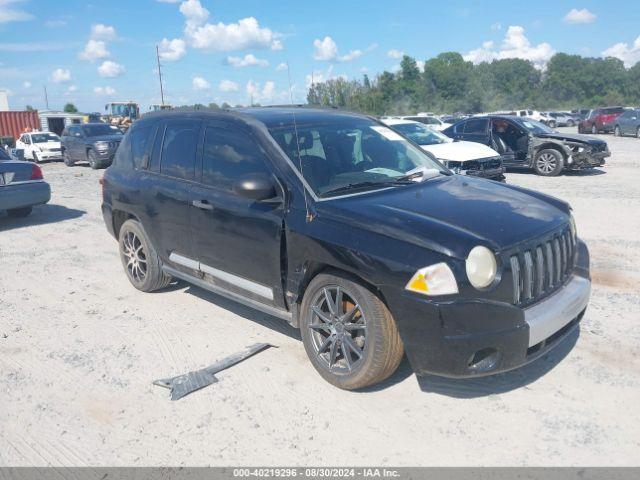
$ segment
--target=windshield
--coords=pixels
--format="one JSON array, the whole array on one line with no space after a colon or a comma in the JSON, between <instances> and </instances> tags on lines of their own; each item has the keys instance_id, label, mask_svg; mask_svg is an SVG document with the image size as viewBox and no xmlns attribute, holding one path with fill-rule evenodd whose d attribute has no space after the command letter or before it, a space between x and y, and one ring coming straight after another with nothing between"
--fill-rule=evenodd
<instances>
[{"instance_id":1,"label":"windshield","mask_svg":"<svg viewBox=\"0 0 640 480\"><path fill-rule=\"evenodd\" d=\"M60 139L57 135L50 133L42 133L40 134L32 134L31 137L33 143L58 142L61 140Z\"/></svg>"},{"instance_id":2,"label":"windshield","mask_svg":"<svg viewBox=\"0 0 640 480\"><path fill-rule=\"evenodd\" d=\"M522 120L521 125L531 132L536 134L545 133L555 133L555 130L540 122L534 120L528 119L524 119L526 120Z\"/></svg>"},{"instance_id":3,"label":"windshield","mask_svg":"<svg viewBox=\"0 0 640 480\"><path fill-rule=\"evenodd\" d=\"M327 123L297 125L297 130L300 158L298 160L298 148L295 141L296 133L293 125L270 128L270 133L318 196L333 196L333 190L356 190L380 188L418 168L439 171L447 170L429 155L389 128L367 119L340 119Z\"/></svg>"},{"instance_id":4,"label":"windshield","mask_svg":"<svg viewBox=\"0 0 640 480\"><path fill-rule=\"evenodd\" d=\"M134 104L112 104L112 114L114 115L128 117L135 119L137 115L136 109Z\"/></svg>"},{"instance_id":5,"label":"windshield","mask_svg":"<svg viewBox=\"0 0 640 480\"><path fill-rule=\"evenodd\" d=\"M422 145L433 145L437 144L448 143L448 137L433 130L419 123L405 123L392 125L390 127L401 133L417 144Z\"/></svg>"},{"instance_id":6,"label":"windshield","mask_svg":"<svg viewBox=\"0 0 640 480\"><path fill-rule=\"evenodd\" d=\"M118 129L106 124L95 124L93 125L85 125L82 127L84 132L87 137L91 137L107 135L120 135L122 134Z\"/></svg>"}]
</instances>

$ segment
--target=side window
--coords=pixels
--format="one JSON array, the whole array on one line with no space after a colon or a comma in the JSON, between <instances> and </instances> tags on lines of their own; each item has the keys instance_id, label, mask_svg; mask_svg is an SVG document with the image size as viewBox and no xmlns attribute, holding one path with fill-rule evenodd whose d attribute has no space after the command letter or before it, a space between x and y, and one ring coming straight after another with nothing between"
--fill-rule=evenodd
<instances>
[{"instance_id":1,"label":"side window","mask_svg":"<svg viewBox=\"0 0 640 480\"><path fill-rule=\"evenodd\" d=\"M483 135L487 132L488 120L486 119L471 119L465 123L464 132L466 134Z\"/></svg>"},{"instance_id":2,"label":"side window","mask_svg":"<svg viewBox=\"0 0 640 480\"><path fill-rule=\"evenodd\" d=\"M69 127L69 135L75 137L79 136L80 132L80 127L75 127L71 126L73 127Z\"/></svg>"},{"instance_id":3,"label":"side window","mask_svg":"<svg viewBox=\"0 0 640 480\"><path fill-rule=\"evenodd\" d=\"M144 166L144 160L145 154L149 153L150 145L153 140L155 128L155 125L146 125L148 126L138 127L133 129L128 136L131 147L131 154L134 168L138 169Z\"/></svg>"},{"instance_id":4,"label":"side window","mask_svg":"<svg viewBox=\"0 0 640 480\"><path fill-rule=\"evenodd\" d=\"M460 133L464 133L464 129L467 122L465 121L464 121L455 125L454 129L455 133L462 134Z\"/></svg>"},{"instance_id":5,"label":"side window","mask_svg":"<svg viewBox=\"0 0 640 480\"><path fill-rule=\"evenodd\" d=\"M25 144L29 144L29 145L31 144L31 140L29 135L25 135L24 138L24 142Z\"/></svg>"},{"instance_id":6,"label":"side window","mask_svg":"<svg viewBox=\"0 0 640 480\"><path fill-rule=\"evenodd\" d=\"M131 145L130 140L132 131L130 134L126 134L122 140L116 151L113 163L115 167L122 168L132 168L131 149Z\"/></svg>"},{"instance_id":7,"label":"side window","mask_svg":"<svg viewBox=\"0 0 640 480\"><path fill-rule=\"evenodd\" d=\"M202 171L202 183L230 190L237 179L246 174L253 173L260 173L271 174L266 164L266 157L262 150L254 140L245 133L213 127L208 127L205 131Z\"/></svg>"},{"instance_id":8,"label":"side window","mask_svg":"<svg viewBox=\"0 0 640 480\"><path fill-rule=\"evenodd\" d=\"M191 180L194 178L195 164L195 155L197 146L199 129L199 121L177 121L168 123L166 127L162 146L160 172L173 177Z\"/></svg>"}]
</instances>

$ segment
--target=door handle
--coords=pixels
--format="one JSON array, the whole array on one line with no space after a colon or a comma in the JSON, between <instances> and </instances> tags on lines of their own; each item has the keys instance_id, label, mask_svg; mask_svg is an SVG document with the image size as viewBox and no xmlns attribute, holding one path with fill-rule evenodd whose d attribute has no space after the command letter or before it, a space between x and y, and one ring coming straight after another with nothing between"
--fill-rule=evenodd
<instances>
[{"instance_id":1,"label":"door handle","mask_svg":"<svg viewBox=\"0 0 640 480\"><path fill-rule=\"evenodd\" d=\"M213 210L214 207L206 200L194 200L193 202L192 200L192 205L198 208L205 210Z\"/></svg>"}]
</instances>

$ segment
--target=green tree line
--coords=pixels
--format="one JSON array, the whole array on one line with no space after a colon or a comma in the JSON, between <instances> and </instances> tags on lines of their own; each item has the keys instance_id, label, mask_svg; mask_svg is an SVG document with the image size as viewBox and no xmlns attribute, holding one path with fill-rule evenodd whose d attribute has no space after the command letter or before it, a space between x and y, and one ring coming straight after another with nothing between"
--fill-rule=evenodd
<instances>
[{"instance_id":1,"label":"green tree line","mask_svg":"<svg viewBox=\"0 0 640 480\"><path fill-rule=\"evenodd\" d=\"M542 110L565 110L613 105L625 105L640 106L640 62L628 69L617 58L590 58L562 53L552 56L544 71L537 70L531 61L519 59L504 59L476 64L466 61L458 52L445 52L426 61L421 72L415 59L404 55L397 73L385 71L372 80L366 74L362 80L348 80L337 78L312 85L308 91L307 100L309 104L338 107L375 115L392 115L431 111L438 113L477 112L526 108Z\"/></svg>"}]
</instances>

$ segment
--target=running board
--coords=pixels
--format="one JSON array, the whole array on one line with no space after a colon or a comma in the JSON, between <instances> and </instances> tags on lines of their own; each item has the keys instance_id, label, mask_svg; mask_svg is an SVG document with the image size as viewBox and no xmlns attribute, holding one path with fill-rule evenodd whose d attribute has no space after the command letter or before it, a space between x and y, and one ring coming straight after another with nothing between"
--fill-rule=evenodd
<instances>
[{"instance_id":1,"label":"running board","mask_svg":"<svg viewBox=\"0 0 640 480\"><path fill-rule=\"evenodd\" d=\"M201 279L174 269L165 265L161 268L166 274L183 280L204 289L232 300L249 307L274 316L290 322L292 321L292 314L288 311L247 298L223 288L205 281Z\"/></svg>"}]
</instances>

